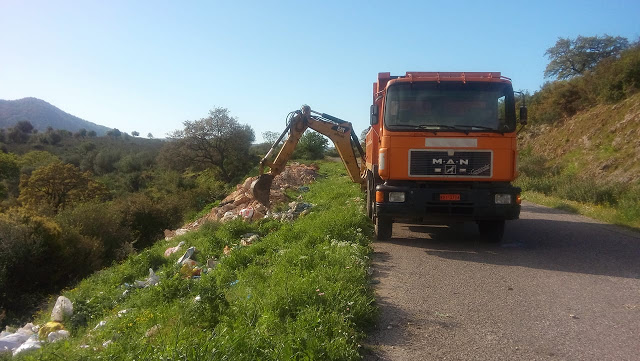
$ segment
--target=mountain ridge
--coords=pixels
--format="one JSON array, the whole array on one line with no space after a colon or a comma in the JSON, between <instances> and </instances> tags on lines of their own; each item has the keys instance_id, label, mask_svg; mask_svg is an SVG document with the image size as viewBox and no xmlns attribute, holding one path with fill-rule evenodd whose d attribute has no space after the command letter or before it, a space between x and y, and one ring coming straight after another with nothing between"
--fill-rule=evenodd
<instances>
[{"instance_id":1,"label":"mountain ridge","mask_svg":"<svg viewBox=\"0 0 640 361\"><path fill-rule=\"evenodd\" d=\"M45 101L34 97L27 97L22 99L12 100L6 100L0 99L0 128L10 128L20 121L28 121L39 131L45 131L49 127L56 129L64 129L73 132L83 129L95 131L99 135L104 135L112 128L93 123L68 113Z\"/></svg>"}]
</instances>

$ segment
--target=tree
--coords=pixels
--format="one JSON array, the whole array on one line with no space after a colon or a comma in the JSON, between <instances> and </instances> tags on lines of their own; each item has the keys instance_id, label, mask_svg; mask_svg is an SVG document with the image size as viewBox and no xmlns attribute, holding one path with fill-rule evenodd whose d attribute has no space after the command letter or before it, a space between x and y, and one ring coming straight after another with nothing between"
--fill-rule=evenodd
<instances>
[{"instance_id":1,"label":"tree","mask_svg":"<svg viewBox=\"0 0 640 361\"><path fill-rule=\"evenodd\" d=\"M20 168L18 164L17 156L11 153L4 153L0 152L0 200L6 196L8 186L4 183L18 178Z\"/></svg>"},{"instance_id":2,"label":"tree","mask_svg":"<svg viewBox=\"0 0 640 361\"><path fill-rule=\"evenodd\" d=\"M606 58L617 56L625 49L629 48L629 43L627 39L622 37L613 37L606 34L601 37L597 36L589 37L578 36L575 40L567 38L559 38L554 46L548 49L544 54L551 60L544 72L545 77L556 77L559 79L567 79L577 75L581 75L586 71L593 69L600 61Z\"/></svg>"},{"instance_id":3,"label":"tree","mask_svg":"<svg viewBox=\"0 0 640 361\"><path fill-rule=\"evenodd\" d=\"M147 136L147 138L152 139L154 138L152 133L148 133Z\"/></svg>"},{"instance_id":4,"label":"tree","mask_svg":"<svg viewBox=\"0 0 640 361\"><path fill-rule=\"evenodd\" d=\"M137 137L141 134L137 131L132 131L131 135L135 137Z\"/></svg>"},{"instance_id":5,"label":"tree","mask_svg":"<svg viewBox=\"0 0 640 361\"><path fill-rule=\"evenodd\" d=\"M92 130L90 131L88 131L87 134L88 137L96 137L97 135L96 131Z\"/></svg>"},{"instance_id":6,"label":"tree","mask_svg":"<svg viewBox=\"0 0 640 361\"><path fill-rule=\"evenodd\" d=\"M209 112L209 116L200 120L184 122L184 129L173 132L170 137L174 142L168 149L170 148L194 167L202 169L207 166L215 168L218 174L227 182L238 176L243 175L252 165L252 158L249 151L251 144L255 139L253 129L248 125L240 124L235 117L230 116L228 108L216 107Z\"/></svg>"},{"instance_id":7,"label":"tree","mask_svg":"<svg viewBox=\"0 0 640 361\"><path fill-rule=\"evenodd\" d=\"M262 136L265 141L271 145L273 145L278 139L280 135L280 134L277 133L272 131L266 131L262 133Z\"/></svg>"},{"instance_id":8,"label":"tree","mask_svg":"<svg viewBox=\"0 0 640 361\"><path fill-rule=\"evenodd\" d=\"M75 166L57 161L43 167L37 169L29 176L23 175L20 181L20 192L19 201L30 208L39 209L43 206L47 207L55 213L76 202L105 197L107 193L106 188L101 184L91 179L89 172L83 173Z\"/></svg>"},{"instance_id":9,"label":"tree","mask_svg":"<svg viewBox=\"0 0 640 361\"><path fill-rule=\"evenodd\" d=\"M107 136L108 136L112 137L117 138L121 137L122 134L120 130L116 128L113 129L107 132Z\"/></svg>"},{"instance_id":10,"label":"tree","mask_svg":"<svg viewBox=\"0 0 640 361\"><path fill-rule=\"evenodd\" d=\"M328 145L328 141L326 137L314 131L308 130L303 135L300 139L293 156L297 158L301 158L313 160L319 159L323 158Z\"/></svg>"},{"instance_id":11,"label":"tree","mask_svg":"<svg viewBox=\"0 0 640 361\"><path fill-rule=\"evenodd\" d=\"M24 120L26 121L20 121L16 124L15 128L19 129L21 132L26 133L31 133L34 129L33 125L28 121Z\"/></svg>"}]
</instances>

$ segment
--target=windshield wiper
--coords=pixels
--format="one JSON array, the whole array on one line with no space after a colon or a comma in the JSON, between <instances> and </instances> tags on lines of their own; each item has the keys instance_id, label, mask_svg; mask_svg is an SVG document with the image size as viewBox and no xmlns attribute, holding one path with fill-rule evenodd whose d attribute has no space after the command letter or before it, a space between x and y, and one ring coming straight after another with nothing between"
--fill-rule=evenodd
<instances>
[{"instance_id":1,"label":"windshield wiper","mask_svg":"<svg viewBox=\"0 0 640 361\"><path fill-rule=\"evenodd\" d=\"M493 130L495 131L496 129L491 127L476 125L455 125L455 127L473 128L475 128L485 130Z\"/></svg>"},{"instance_id":2,"label":"windshield wiper","mask_svg":"<svg viewBox=\"0 0 640 361\"><path fill-rule=\"evenodd\" d=\"M475 128L480 130L484 130L495 131L501 133L503 136L505 132L498 129L497 129L490 127L478 125L454 125L457 127L463 127L468 128L472 130Z\"/></svg>"},{"instance_id":3,"label":"windshield wiper","mask_svg":"<svg viewBox=\"0 0 640 361\"><path fill-rule=\"evenodd\" d=\"M443 129L452 130L462 130L457 128L455 126L440 124L424 124L420 125L410 124L397 124L392 127L401 127L409 129L415 129L428 130L436 134L439 130ZM463 130L466 134L468 131Z\"/></svg>"}]
</instances>

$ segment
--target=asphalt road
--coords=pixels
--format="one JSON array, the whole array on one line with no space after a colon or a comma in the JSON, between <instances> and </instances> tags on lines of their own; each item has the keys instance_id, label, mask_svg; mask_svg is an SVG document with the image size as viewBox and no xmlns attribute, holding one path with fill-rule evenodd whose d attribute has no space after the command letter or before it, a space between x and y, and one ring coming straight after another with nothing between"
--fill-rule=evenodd
<instances>
[{"instance_id":1,"label":"asphalt road","mask_svg":"<svg viewBox=\"0 0 640 361\"><path fill-rule=\"evenodd\" d=\"M368 360L640 360L640 233L601 223L591 219L524 202L520 220L508 222L503 245L486 245L480 241L474 224L431 226L394 224L392 241L374 243L373 274L380 313L380 323L367 339Z\"/></svg>"}]
</instances>

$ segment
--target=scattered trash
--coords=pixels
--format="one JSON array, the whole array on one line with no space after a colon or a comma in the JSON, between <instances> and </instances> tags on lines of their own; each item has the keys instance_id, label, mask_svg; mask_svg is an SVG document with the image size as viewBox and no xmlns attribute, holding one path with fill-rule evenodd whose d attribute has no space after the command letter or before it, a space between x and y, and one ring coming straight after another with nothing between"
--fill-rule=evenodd
<instances>
[{"instance_id":1,"label":"scattered trash","mask_svg":"<svg viewBox=\"0 0 640 361\"><path fill-rule=\"evenodd\" d=\"M194 299L195 302L200 302L201 300L201 296L199 295L197 295Z\"/></svg>"},{"instance_id":2,"label":"scattered trash","mask_svg":"<svg viewBox=\"0 0 640 361\"><path fill-rule=\"evenodd\" d=\"M193 255L195 253L196 249L195 247L189 247L183 256L182 256L178 259L177 264L182 264L185 260L190 259Z\"/></svg>"},{"instance_id":3,"label":"scattered trash","mask_svg":"<svg viewBox=\"0 0 640 361\"><path fill-rule=\"evenodd\" d=\"M206 262L208 268L215 268L218 263L218 262L215 258L211 258L207 260L207 264Z\"/></svg>"},{"instance_id":4,"label":"scattered trash","mask_svg":"<svg viewBox=\"0 0 640 361\"><path fill-rule=\"evenodd\" d=\"M243 235L241 240L240 243L243 246L247 246L252 244L258 241L259 239L259 235L251 233L249 234L247 234Z\"/></svg>"},{"instance_id":5,"label":"scattered trash","mask_svg":"<svg viewBox=\"0 0 640 361\"><path fill-rule=\"evenodd\" d=\"M39 329L38 335L40 339L47 339L48 335L53 332L64 329L64 327L62 323L54 321L50 321L52 322L48 322L43 326Z\"/></svg>"},{"instance_id":6,"label":"scattered trash","mask_svg":"<svg viewBox=\"0 0 640 361\"><path fill-rule=\"evenodd\" d=\"M230 286L234 286L239 283L239 280L234 280L236 281L232 281L230 284Z\"/></svg>"},{"instance_id":7,"label":"scattered trash","mask_svg":"<svg viewBox=\"0 0 640 361\"><path fill-rule=\"evenodd\" d=\"M298 218L298 217L307 215L310 211L314 204L303 202L298 202L294 201L294 202L289 203L289 210L285 212L278 212L268 213L266 217L267 217L282 221L292 221Z\"/></svg>"},{"instance_id":8,"label":"scattered trash","mask_svg":"<svg viewBox=\"0 0 640 361\"><path fill-rule=\"evenodd\" d=\"M12 329L7 327L6 331L4 331L4 335L0 339L0 353L5 352L11 352L19 348L23 344L32 336L34 335L34 331L35 326L31 323L27 323L26 325L19 329L14 332L11 332Z\"/></svg>"},{"instance_id":9,"label":"scattered trash","mask_svg":"<svg viewBox=\"0 0 640 361\"><path fill-rule=\"evenodd\" d=\"M180 270L180 274L183 279L187 279L202 275L201 274L201 270L198 266L197 268L197 263L194 261L189 259L185 261Z\"/></svg>"},{"instance_id":10,"label":"scattered trash","mask_svg":"<svg viewBox=\"0 0 640 361\"><path fill-rule=\"evenodd\" d=\"M94 331L100 328L105 326L107 323L107 322L103 320L104 321L100 321L92 330Z\"/></svg>"},{"instance_id":11,"label":"scattered trash","mask_svg":"<svg viewBox=\"0 0 640 361\"><path fill-rule=\"evenodd\" d=\"M119 316L117 317L121 317L127 313L129 311L126 309L122 309L124 310L119 311L117 315Z\"/></svg>"},{"instance_id":12,"label":"scattered trash","mask_svg":"<svg viewBox=\"0 0 640 361\"><path fill-rule=\"evenodd\" d=\"M228 247L230 246L225 245L224 249L223 250L223 254L225 255L229 255L231 252L231 248Z\"/></svg>"},{"instance_id":13,"label":"scattered trash","mask_svg":"<svg viewBox=\"0 0 640 361\"><path fill-rule=\"evenodd\" d=\"M41 343L38 339L38 336L34 334L34 335L31 336L23 343L17 348L13 351L13 356L14 356L23 352L35 350L41 348Z\"/></svg>"},{"instance_id":14,"label":"scattered trash","mask_svg":"<svg viewBox=\"0 0 640 361\"><path fill-rule=\"evenodd\" d=\"M570 314L569 316L574 319L579 319L579 317L578 316L574 314Z\"/></svg>"},{"instance_id":15,"label":"scattered trash","mask_svg":"<svg viewBox=\"0 0 640 361\"><path fill-rule=\"evenodd\" d=\"M226 222L236 218L236 215L231 211L226 211L223 216L220 220L222 222Z\"/></svg>"},{"instance_id":16,"label":"scattered trash","mask_svg":"<svg viewBox=\"0 0 640 361\"><path fill-rule=\"evenodd\" d=\"M165 239L169 240L176 236L181 235L198 228L207 221L211 221L226 222L241 217L247 221L263 219L269 213L269 209L257 201L253 196L250 188L252 183L258 177L251 177L236 186L236 190L223 199L218 207L214 207L207 215L174 231L169 230L165 230ZM272 205L286 202L288 198L285 192L288 189L295 189L301 192L309 192L309 187L305 185L313 182L317 175L317 166L300 164L294 162L288 166L278 175L274 177L272 184L270 197ZM308 213L301 209L294 217L287 215L288 212L279 213L277 219L283 219L283 213L286 220L290 220L301 215ZM273 212L270 216L274 216Z\"/></svg>"},{"instance_id":17,"label":"scattered trash","mask_svg":"<svg viewBox=\"0 0 640 361\"><path fill-rule=\"evenodd\" d=\"M108 340L106 341L101 345L106 348L108 346L113 342L112 340Z\"/></svg>"},{"instance_id":18,"label":"scattered trash","mask_svg":"<svg viewBox=\"0 0 640 361\"><path fill-rule=\"evenodd\" d=\"M48 334L47 338L49 342L55 342L68 338L70 335L69 331L65 330L57 330L59 331L55 331Z\"/></svg>"},{"instance_id":19,"label":"scattered trash","mask_svg":"<svg viewBox=\"0 0 640 361\"><path fill-rule=\"evenodd\" d=\"M240 210L239 214L243 219L248 221L251 220L254 214L254 208L252 207L248 207L241 210Z\"/></svg>"},{"instance_id":20,"label":"scattered trash","mask_svg":"<svg viewBox=\"0 0 640 361\"><path fill-rule=\"evenodd\" d=\"M152 268L149 268L149 276L145 281L141 281L137 280L134 282L133 287L140 288L144 288L157 285L159 281L159 277L155 274ZM125 287L129 285L125 283Z\"/></svg>"},{"instance_id":21,"label":"scattered trash","mask_svg":"<svg viewBox=\"0 0 640 361\"><path fill-rule=\"evenodd\" d=\"M148 330L146 331L145 336L145 337L149 338L154 336L159 332L160 326L161 325L157 324L153 326Z\"/></svg>"},{"instance_id":22,"label":"scattered trash","mask_svg":"<svg viewBox=\"0 0 640 361\"><path fill-rule=\"evenodd\" d=\"M180 248L184 245L184 241L181 241L178 245L174 247L170 247L165 250L164 255L165 257L169 257L171 254L175 253L180 250Z\"/></svg>"},{"instance_id":23,"label":"scattered trash","mask_svg":"<svg viewBox=\"0 0 640 361\"><path fill-rule=\"evenodd\" d=\"M65 317L71 317L73 314L73 305L71 301L67 297L63 296L59 296L55 304L51 313L51 321L62 322Z\"/></svg>"}]
</instances>

